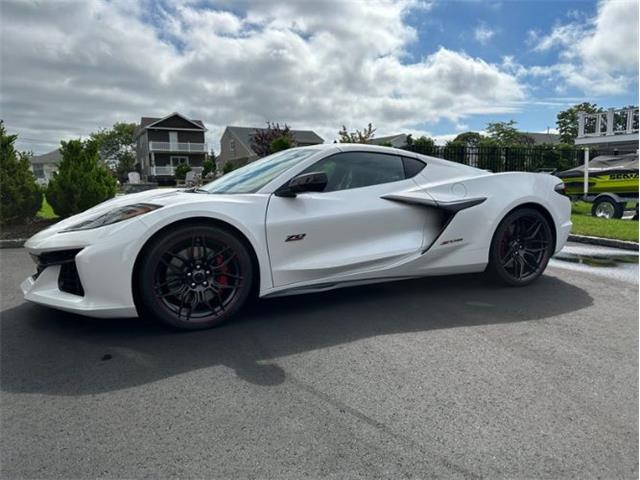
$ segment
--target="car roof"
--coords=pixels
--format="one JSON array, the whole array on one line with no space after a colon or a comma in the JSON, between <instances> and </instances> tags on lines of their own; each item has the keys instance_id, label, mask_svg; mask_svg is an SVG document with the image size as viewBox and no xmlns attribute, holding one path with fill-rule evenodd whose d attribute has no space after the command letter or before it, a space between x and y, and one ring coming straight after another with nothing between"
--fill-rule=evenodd
<instances>
[{"instance_id":1,"label":"car roof","mask_svg":"<svg viewBox=\"0 0 640 480\"><path fill-rule=\"evenodd\" d=\"M315 145L295 148L302 149L327 150L332 149L337 149L342 152L355 151L361 151L391 154L418 159L424 162L438 164L450 167L454 167L463 170L479 170L476 168L464 164L426 155L420 154L406 150L392 147L357 143L326 143Z\"/></svg>"},{"instance_id":2,"label":"car roof","mask_svg":"<svg viewBox=\"0 0 640 480\"><path fill-rule=\"evenodd\" d=\"M367 151L407 156L415 157L419 156L416 153L401 149L385 146L357 143L326 143L322 144L300 147L294 147L300 149L325 150L336 148L341 151Z\"/></svg>"}]
</instances>

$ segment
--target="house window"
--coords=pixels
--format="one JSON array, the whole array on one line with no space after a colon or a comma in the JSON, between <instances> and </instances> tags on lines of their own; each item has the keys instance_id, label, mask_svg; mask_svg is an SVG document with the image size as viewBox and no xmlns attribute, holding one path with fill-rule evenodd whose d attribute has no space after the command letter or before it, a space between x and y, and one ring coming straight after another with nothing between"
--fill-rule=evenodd
<instances>
[{"instance_id":1,"label":"house window","mask_svg":"<svg viewBox=\"0 0 640 480\"><path fill-rule=\"evenodd\" d=\"M235 140L233 139L231 139L229 144L231 153L234 154L235 154Z\"/></svg>"},{"instance_id":2,"label":"house window","mask_svg":"<svg viewBox=\"0 0 640 480\"><path fill-rule=\"evenodd\" d=\"M172 156L171 155L170 160L171 165L175 167L176 166L182 163L190 164L189 163L189 157L185 156Z\"/></svg>"},{"instance_id":3,"label":"house window","mask_svg":"<svg viewBox=\"0 0 640 480\"><path fill-rule=\"evenodd\" d=\"M44 165L40 163L35 163L31 165L33 170L34 175L38 178L43 178L45 177L44 170Z\"/></svg>"}]
</instances>

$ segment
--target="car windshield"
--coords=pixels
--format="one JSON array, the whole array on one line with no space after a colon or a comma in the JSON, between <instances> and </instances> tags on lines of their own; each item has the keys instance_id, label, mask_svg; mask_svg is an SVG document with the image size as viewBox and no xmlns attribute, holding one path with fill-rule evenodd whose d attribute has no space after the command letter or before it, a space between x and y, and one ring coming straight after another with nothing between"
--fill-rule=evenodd
<instances>
[{"instance_id":1,"label":"car windshield","mask_svg":"<svg viewBox=\"0 0 640 480\"><path fill-rule=\"evenodd\" d=\"M319 151L319 149L307 148L302 149L293 149L279 152L263 158L231 172L214 181L199 188L198 191L205 191L212 194L229 194L252 193L256 192L279 175L299 162L305 160Z\"/></svg>"}]
</instances>

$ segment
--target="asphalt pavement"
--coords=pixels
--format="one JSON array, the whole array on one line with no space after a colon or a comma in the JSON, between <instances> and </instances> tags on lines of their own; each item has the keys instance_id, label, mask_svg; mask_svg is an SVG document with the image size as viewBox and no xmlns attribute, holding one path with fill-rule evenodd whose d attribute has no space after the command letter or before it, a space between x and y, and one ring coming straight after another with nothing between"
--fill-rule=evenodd
<instances>
[{"instance_id":1,"label":"asphalt pavement","mask_svg":"<svg viewBox=\"0 0 640 480\"><path fill-rule=\"evenodd\" d=\"M638 256L614 262L600 259L621 252L570 245L540 279L528 288L514 289L493 285L480 275L420 279L258 302L223 327L207 331L178 333L139 319L103 320L90 319L24 303L17 287L34 268L24 249L1 249L0 360L0 477L5 478L392 478L638 478Z\"/></svg>"}]
</instances>

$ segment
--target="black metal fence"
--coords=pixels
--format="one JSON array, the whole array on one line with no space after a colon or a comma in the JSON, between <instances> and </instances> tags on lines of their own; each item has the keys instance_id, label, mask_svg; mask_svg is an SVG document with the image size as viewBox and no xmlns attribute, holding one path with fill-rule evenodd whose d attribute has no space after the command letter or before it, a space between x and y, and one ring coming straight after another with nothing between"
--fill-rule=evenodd
<instances>
[{"instance_id":1,"label":"black metal fence","mask_svg":"<svg viewBox=\"0 0 640 480\"><path fill-rule=\"evenodd\" d=\"M504 147L492 146L477 147L465 146L436 146L417 149L407 146L407 150L452 161L495 172L513 171L544 172L563 171L581 165L584 161L584 149L563 145L561 146ZM598 150L590 149L590 159L600 155L611 155L631 153L631 151Z\"/></svg>"}]
</instances>

